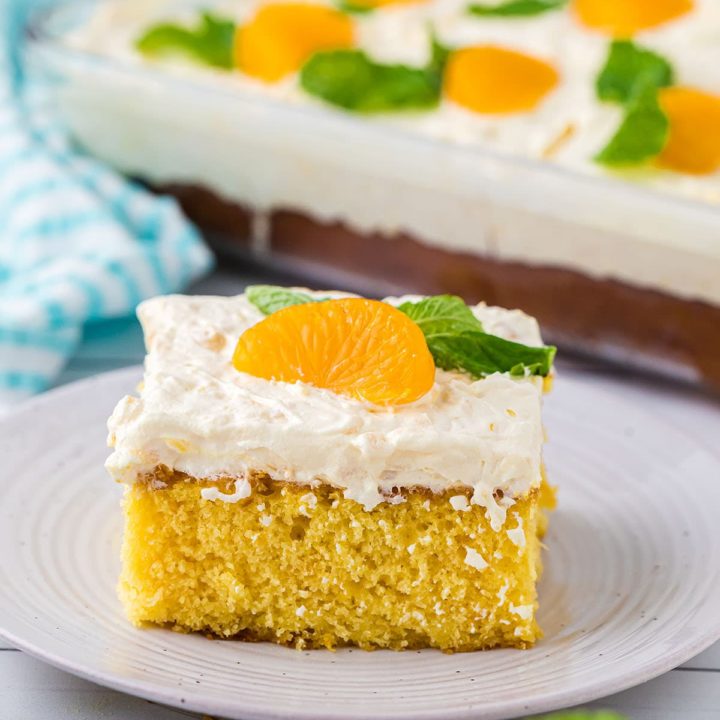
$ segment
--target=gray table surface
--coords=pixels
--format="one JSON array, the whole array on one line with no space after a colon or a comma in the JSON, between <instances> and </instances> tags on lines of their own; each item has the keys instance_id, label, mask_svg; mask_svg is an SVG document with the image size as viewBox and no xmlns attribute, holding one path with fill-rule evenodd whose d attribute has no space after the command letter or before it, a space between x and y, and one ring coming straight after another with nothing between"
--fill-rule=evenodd
<instances>
[{"instance_id":1,"label":"gray table surface","mask_svg":"<svg viewBox=\"0 0 720 720\"><path fill-rule=\"evenodd\" d=\"M111 690L80 679L49 666L0 642L0 720L167 720L184 717L202 718L194 713L165 707ZM720 642L686 664L658 678L625 692L591 703L589 707L614 709L634 720L720 720ZM566 361L564 366L587 375L588 382L594 382L636 399L650 410L672 418L676 424L697 436L720 456L720 403L695 390L641 377L636 374L586 362ZM62 384L112 369L141 362L143 354L141 330L133 320L123 320L88 330L83 345L57 382ZM243 285L258 278L223 272L218 272L193 288L194 292L209 294L233 294L242 291Z\"/></svg>"}]
</instances>

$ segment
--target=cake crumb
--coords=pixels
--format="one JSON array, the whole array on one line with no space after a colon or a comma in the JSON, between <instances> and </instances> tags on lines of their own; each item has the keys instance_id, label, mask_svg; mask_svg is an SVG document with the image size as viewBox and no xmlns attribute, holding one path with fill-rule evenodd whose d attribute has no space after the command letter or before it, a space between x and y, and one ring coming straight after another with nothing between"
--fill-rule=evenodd
<instances>
[{"instance_id":1,"label":"cake crumb","mask_svg":"<svg viewBox=\"0 0 720 720\"><path fill-rule=\"evenodd\" d=\"M271 524L273 519L272 516L268 515L262 515L260 518L260 522L263 526L267 527Z\"/></svg>"},{"instance_id":2,"label":"cake crumb","mask_svg":"<svg viewBox=\"0 0 720 720\"><path fill-rule=\"evenodd\" d=\"M509 588L509 583L505 582L498 592L497 596L500 605L505 604L506 600L506 594Z\"/></svg>"},{"instance_id":3,"label":"cake crumb","mask_svg":"<svg viewBox=\"0 0 720 720\"><path fill-rule=\"evenodd\" d=\"M215 332L206 338L203 344L206 348L214 352L218 352L222 350L226 345L227 341L226 336L219 332Z\"/></svg>"},{"instance_id":4,"label":"cake crumb","mask_svg":"<svg viewBox=\"0 0 720 720\"><path fill-rule=\"evenodd\" d=\"M296 616L300 617L304 616L306 612L306 608L304 605L300 605L296 610L295 612Z\"/></svg>"}]
</instances>

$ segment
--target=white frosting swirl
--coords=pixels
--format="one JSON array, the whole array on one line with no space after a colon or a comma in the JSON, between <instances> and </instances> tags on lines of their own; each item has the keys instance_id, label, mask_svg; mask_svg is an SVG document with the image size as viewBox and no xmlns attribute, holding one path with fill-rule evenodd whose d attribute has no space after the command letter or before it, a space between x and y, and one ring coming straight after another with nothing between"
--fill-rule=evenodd
<instances>
[{"instance_id":1,"label":"white frosting swirl","mask_svg":"<svg viewBox=\"0 0 720 720\"><path fill-rule=\"evenodd\" d=\"M369 510L401 489L420 485L437 493L455 487L473 488L473 501L493 510L493 517L501 524L509 498L518 497L539 484L543 434L540 416L542 381L536 378L519 379L497 374L476 382L461 374L438 370L432 391L414 403L386 409L305 384L269 381L236 371L230 362L238 336L264 316L245 298L166 296L144 302L137 311L144 328L148 352L140 397L123 397L109 421L109 441L114 450L107 462L108 471L117 481L129 483L161 464L199 478L242 477L250 470L266 472L271 478L310 485L325 483L344 489L346 497L359 501ZM479 305L473 310L489 332L530 344L541 344L536 322L522 313ZM492 496L498 488L506 498L499 506ZM387 299L395 303L409 298Z\"/></svg>"}]
</instances>

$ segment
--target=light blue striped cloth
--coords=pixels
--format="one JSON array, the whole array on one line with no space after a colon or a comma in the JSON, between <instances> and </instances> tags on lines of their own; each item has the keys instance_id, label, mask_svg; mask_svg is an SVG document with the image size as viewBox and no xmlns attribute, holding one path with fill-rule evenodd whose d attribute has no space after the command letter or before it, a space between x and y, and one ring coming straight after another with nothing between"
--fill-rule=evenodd
<instances>
[{"instance_id":1,"label":"light blue striped cloth","mask_svg":"<svg viewBox=\"0 0 720 720\"><path fill-rule=\"evenodd\" d=\"M210 268L212 258L195 229L183 218L173 200L154 196L74 149L52 110L49 94L38 80L23 82L15 47L21 17L33 3L26 0L4 0L0 40L0 409L50 386L78 345L85 323L130 315L141 300L157 294L178 291Z\"/></svg>"}]
</instances>

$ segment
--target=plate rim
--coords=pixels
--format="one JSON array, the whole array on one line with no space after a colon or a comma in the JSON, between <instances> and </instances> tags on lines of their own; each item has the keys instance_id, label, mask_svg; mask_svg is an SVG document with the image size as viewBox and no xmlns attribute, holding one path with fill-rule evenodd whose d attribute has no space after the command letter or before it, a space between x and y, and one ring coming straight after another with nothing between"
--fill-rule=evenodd
<instances>
[{"instance_id":1,"label":"plate rim","mask_svg":"<svg viewBox=\"0 0 720 720\"><path fill-rule=\"evenodd\" d=\"M0 617L0 637L19 650L56 668L110 689L184 710L246 720L372 720L398 720L409 717L401 712L386 713L374 710L370 713L353 708L339 714L334 709L322 708L309 709L301 707L293 711L277 710L271 706L245 705L240 716L237 707L222 700L194 697L192 692L186 693L158 688L153 682L140 679L125 679L109 671L96 670L91 666L66 657L15 634L5 626L6 620ZM520 698L443 712L444 720L495 720L530 713L547 712L596 700L632 688L672 670L720 640L720 614L715 623L698 631L687 641L653 661L640 666L634 671L625 670L610 677L605 673L600 680L591 680L581 688L554 691L532 700ZM71 395L99 383L122 381L130 387L133 378L141 377L142 365L135 364L86 377L53 389L27 400L0 417L0 430L20 416L65 395ZM673 432L691 442L704 453L720 461L720 457L702 441L680 429L672 427ZM413 710L412 717L427 720L438 717L437 709ZM569 371L570 382L584 385L582 376ZM612 396L605 388L593 387L592 391ZM656 424L667 425L663 419L652 416ZM642 415L652 415L640 407L635 410ZM621 398L612 398L617 402L631 404Z\"/></svg>"}]
</instances>

